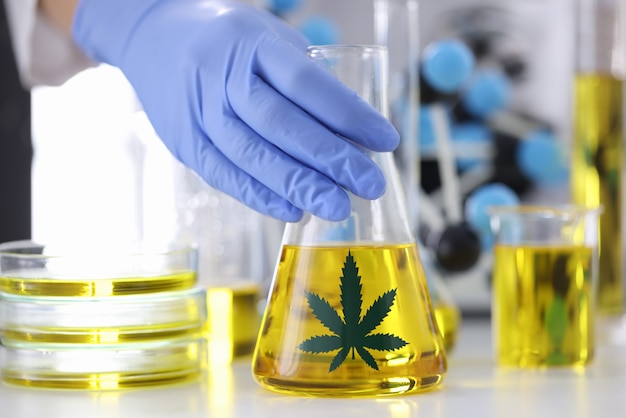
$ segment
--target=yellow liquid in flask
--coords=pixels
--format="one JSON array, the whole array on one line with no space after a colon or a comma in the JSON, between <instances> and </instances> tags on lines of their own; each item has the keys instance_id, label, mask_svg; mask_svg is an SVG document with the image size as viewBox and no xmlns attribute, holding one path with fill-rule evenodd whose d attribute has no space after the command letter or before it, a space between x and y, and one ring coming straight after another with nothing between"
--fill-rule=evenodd
<instances>
[{"instance_id":1,"label":"yellow liquid in flask","mask_svg":"<svg viewBox=\"0 0 626 418\"><path fill-rule=\"evenodd\" d=\"M283 246L281 257L263 321L253 361L253 372L260 385L282 393L344 397L389 395L433 389L444 380L447 364L442 339L434 323L431 304L415 244L381 246L347 245L324 247Z\"/></svg>"},{"instance_id":2,"label":"yellow liquid in flask","mask_svg":"<svg viewBox=\"0 0 626 418\"><path fill-rule=\"evenodd\" d=\"M580 246L516 246L496 245L494 265L494 294L496 301L493 317L497 341L496 350L499 364L526 367L548 365L583 365L592 359L594 350L593 337L593 308L591 274L592 252L591 248Z\"/></svg>"},{"instance_id":3,"label":"yellow liquid in flask","mask_svg":"<svg viewBox=\"0 0 626 418\"><path fill-rule=\"evenodd\" d=\"M599 264L597 298L599 312L606 314L620 314L624 309L624 269L622 249L622 175L624 160L623 93L623 82L608 75L597 74L577 75L575 88L576 96L574 145L572 149L572 165L571 169L572 197L574 203L590 207L603 206L603 211L599 220Z\"/></svg>"}]
</instances>

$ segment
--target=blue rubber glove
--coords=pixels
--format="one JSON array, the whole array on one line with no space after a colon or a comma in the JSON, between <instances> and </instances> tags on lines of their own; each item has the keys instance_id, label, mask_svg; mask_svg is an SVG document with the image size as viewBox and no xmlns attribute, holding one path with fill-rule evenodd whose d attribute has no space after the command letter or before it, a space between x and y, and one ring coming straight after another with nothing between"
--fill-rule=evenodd
<instances>
[{"instance_id":1,"label":"blue rubber glove","mask_svg":"<svg viewBox=\"0 0 626 418\"><path fill-rule=\"evenodd\" d=\"M399 144L399 137L392 125L368 104L341 83L329 72L305 57L306 43L299 33L268 12L231 0L80 0L74 18L72 32L74 40L85 53L94 59L120 68L130 82L156 131L170 151L183 163L195 171L208 183L262 213L287 221L298 221L305 210L319 217L335 221L344 219L351 213L347 190L365 199L376 199L384 193L386 179L365 151L391 151Z\"/></svg>"}]
</instances>

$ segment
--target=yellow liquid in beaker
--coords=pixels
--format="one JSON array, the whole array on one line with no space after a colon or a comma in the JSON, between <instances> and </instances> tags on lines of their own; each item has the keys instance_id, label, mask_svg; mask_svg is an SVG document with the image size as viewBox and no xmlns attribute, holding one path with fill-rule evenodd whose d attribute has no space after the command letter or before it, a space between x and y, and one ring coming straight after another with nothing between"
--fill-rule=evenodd
<instances>
[{"instance_id":1,"label":"yellow liquid in beaker","mask_svg":"<svg viewBox=\"0 0 626 418\"><path fill-rule=\"evenodd\" d=\"M261 318L259 309L260 291L260 285L253 283L232 287L207 288L207 308L208 312L205 333L208 343L209 364L226 364L236 358L249 355L253 352L259 329Z\"/></svg>"},{"instance_id":2,"label":"yellow liquid in beaker","mask_svg":"<svg viewBox=\"0 0 626 418\"><path fill-rule=\"evenodd\" d=\"M452 351L456 345L461 321L461 315L457 307L442 302L438 303L434 302L434 310L436 321L443 338L444 346L448 353Z\"/></svg>"},{"instance_id":3,"label":"yellow liquid in beaker","mask_svg":"<svg viewBox=\"0 0 626 418\"><path fill-rule=\"evenodd\" d=\"M195 271L182 271L170 274L134 277L100 278L96 279L56 278L45 277L45 271L40 277L33 272L33 277L18 277L5 273L0 276L0 291L10 294L28 296L77 297L101 297L142 294L191 289L195 285L197 278Z\"/></svg>"},{"instance_id":4,"label":"yellow liquid in beaker","mask_svg":"<svg viewBox=\"0 0 626 418\"><path fill-rule=\"evenodd\" d=\"M624 272L622 247L622 177L624 152L623 105L623 82L608 75L591 74L577 75L575 90L576 97L574 146L572 148L572 164L571 171L573 203L594 207L602 205L604 210L599 219L599 265L597 299L599 312L606 314L620 314L624 309Z\"/></svg>"},{"instance_id":5,"label":"yellow liquid in beaker","mask_svg":"<svg viewBox=\"0 0 626 418\"><path fill-rule=\"evenodd\" d=\"M516 246L496 245L494 249L495 254L493 280L495 297L493 314L497 360L502 365L528 367L546 365L584 365L594 357L594 303L592 299L592 248L580 246Z\"/></svg>"},{"instance_id":6,"label":"yellow liquid in beaker","mask_svg":"<svg viewBox=\"0 0 626 418\"><path fill-rule=\"evenodd\" d=\"M388 395L428 390L442 382L446 372L446 359L442 340L435 326L431 303L426 287L424 274L418 260L417 248L415 244L380 246L347 245L319 247L284 246L253 360L254 377L265 387L282 393L342 397ZM305 350L305 341L318 338L334 344L340 341L358 341L357 347L331 349L326 352ZM326 315L313 312L311 304L325 311ZM391 349L392 342L405 341L405 345ZM352 260L356 264L359 279L350 268ZM329 327L329 322L333 315L336 321L343 321L343 328L337 322ZM382 300L386 300L385 308L379 310ZM360 326L346 326L358 322ZM375 319L368 315L375 312ZM380 342L386 338L389 344Z\"/></svg>"}]
</instances>

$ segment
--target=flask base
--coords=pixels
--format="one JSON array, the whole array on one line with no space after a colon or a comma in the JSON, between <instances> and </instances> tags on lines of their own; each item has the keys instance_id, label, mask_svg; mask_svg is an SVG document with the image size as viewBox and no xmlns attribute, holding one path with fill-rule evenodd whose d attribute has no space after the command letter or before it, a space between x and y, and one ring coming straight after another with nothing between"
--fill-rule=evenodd
<instances>
[{"instance_id":1,"label":"flask base","mask_svg":"<svg viewBox=\"0 0 626 418\"><path fill-rule=\"evenodd\" d=\"M428 377L406 377L390 378L382 380L377 379L348 381L344 380L338 380L334 381L329 379L317 380L287 379L274 377L265 377L255 376L259 384L269 390L280 393L299 396L344 398L361 397L376 397L418 393L431 391L438 387L444 379L444 374L436 374Z\"/></svg>"}]
</instances>

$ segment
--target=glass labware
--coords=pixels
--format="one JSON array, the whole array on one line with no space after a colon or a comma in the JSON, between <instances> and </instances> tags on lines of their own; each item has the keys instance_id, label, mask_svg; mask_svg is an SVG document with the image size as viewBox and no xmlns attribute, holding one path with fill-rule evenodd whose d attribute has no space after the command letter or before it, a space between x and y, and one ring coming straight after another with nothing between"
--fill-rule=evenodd
<instances>
[{"instance_id":1,"label":"glass labware","mask_svg":"<svg viewBox=\"0 0 626 418\"><path fill-rule=\"evenodd\" d=\"M423 203L419 200L420 169L419 165L420 155L417 139L419 135L419 68L420 52L418 0L373 0L374 22L374 36L376 43L388 47L389 63L389 85L390 119L401 135L401 144L395 152L395 159L402 179L410 220L414 226L419 225L418 206ZM438 326L443 336L445 347L448 353L455 347L461 323L461 312L446 285L440 267L425 247L419 246L420 258L425 274L434 311Z\"/></svg>"},{"instance_id":2,"label":"glass labware","mask_svg":"<svg viewBox=\"0 0 626 418\"><path fill-rule=\"evenodd\" d=\"M161 292L151 295L139 295L104 297L64 297L22 296L12 295L0 292L0 335L11 340L40 344L51 343L74 344L100 344L129 343L159 340L169 340L200 335L205 325L207 314L205 288L194 287L193 289L171 292Z\"/></svg>"},{"instance_id":3,"label":"glass labware","mask_svg":"<svg viewBox=\"0 0 626 418\"><path fill-rule=\"evenodd\" d=\"M572 201L577 204L591 206L602 205L604 209L599 221L599 264L597 298L597 310L605 317L615 317L623 314L626 306L625 285L623 200L624 194L624 126L623 84L626 79L626 43L624 39L624 12L626 4L623 0L576 0L576 67L574 92L573 133L571 160L571 187Z\"/></svg>"},{"instance_id":4,"label":"glass labware","mask_svg":"<svg viewBox=\"0 0 626 418\"><path fill-rule=\"evenodd\" d=\"M0 244L0 293L17 296L32 297L101 298L124 296L155 295L164 292L186 291L193 288L197 283L197 250L190 246L154 251L138 250L134 252L94 246L78 242L62 246L42 245L29 241L14 241Z\"/></svg>"},{"instance_id":5,"label":"glass labware","mask_svg":"<svg viewBox=\"0 0 626 418\"><path fill-rule=\"evenodd\" d=\"M196 173L175 159L161 141L144 113L137 114L137 134L146 148L143 188L146 208L158 207L160 211L146 210L144 214L144 239L158 248L171 242L197 247L197 284L206 291L207 319L203 330L208 343L209 362L212 366L229 364L235 360L250 356L254 348L262 312L259 307L263 305L271 272L268 268L269 251L276 251L279 247L266 241L266 235L283 225L273 225L261 215L225 193L210 186Z\"/></svg>"},{"instance_id":6,"label":"glass labware","mask_svg":"<svg viewBox=\"0 0 626 418\"><path fill-rule=\"evenodd\" d=\"M502 366L525 367L564 366L584 366L594 358L596 302L595 297L598 269L598 219L602 208L589 208L581 206L523 206L495 206L490 209L491 226L494 232L493 301L492 313L494 350L497 363Z\"/></svg>"},{"instance_id":7,"label":"glass labware","mask_svg":"<svg viewBox=\"0 0 626 418\"><path fill-rule=\"evenodd\" d=\"M0 380L10 384L40 388L105 390L136 388L191 381L199 378L206 362L206 344L202 334L207 314L205 290L197 286L197 251L191 247L157 251L141 251L131 252L80 243L65 248L52 245L41 245L28 241L0 243Z\"/></svg>"},{"instance_id":8,"label":"glass labware","mask_svg":"<svg viewBox=\"0 0 626 418\"><path fill-rule=\"evenodd\" d=\"M253 358L253 374L262 386L278 392L314 396L343 397L391 395L433 389L443 381L447 368L445 349L435 319L415 239L411 231L392 153L370 153L386 175L387 189L381 198L371 201L351 195L352 212L344 222L330 222L306 214L300 222L288 224L285 229L281 249ZM332 72L343 82L386 116L387 49L381 46L335 45L309 48L309 57Z\"/></svg>"},{"instance_id":9,"label":"glass labware","mask_svg":"<svg viewBox=\"0 0 626 418\"><path fill-rule=\"evenodd\" d=\"M189 336L184 338L158 340L126 344L65 344L47 343L35 344L7 339L3 340L0 355L0 373L3 382L13 385L36 388L86 390L122 390L136 388L142 388L195 381L200 377L206 365L206 341L196 336Z\"/></svg>"}]
</instances>

